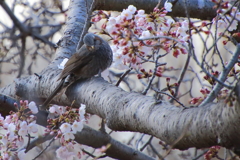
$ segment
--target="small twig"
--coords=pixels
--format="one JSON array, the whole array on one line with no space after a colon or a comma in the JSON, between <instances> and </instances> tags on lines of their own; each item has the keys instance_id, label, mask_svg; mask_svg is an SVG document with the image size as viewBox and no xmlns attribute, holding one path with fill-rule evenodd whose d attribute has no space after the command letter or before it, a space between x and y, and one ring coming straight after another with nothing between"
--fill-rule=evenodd
<instances>
[{"instance_id":1,"label":"small twig","mask_svg":"<svg viewBox=\"0 0 240 160\"><path fill-rule=\"evenodd\" d=\"M151 142L153 138L153 136L151 136L147 142L140 148L140 151L143 151Z\"/></svg>"},{"instance_id":2,"label":"small twig","mask_svg":"<svg viewBox=\"0 0 240 160\"><path fill-rule=\"evenodd\" d=\"M206 105L208 103L213 101L217 96L219 92L224 86L225 85L222 85L226 79L228 75L228 74L231 70L232 68L236 63L240 54L240 43L239 43L236 48L237 48L234 54L229 62L222 72L219 77L219 81L223 83L217 83L214 87L213 89L205 100L201 103L200 107Z\"/></svg>"},{"instance_id":3,"label":"small twig","mask_svg":"<svg viewBox=\"0 0 240 160\"><path fill-rule=\"evenodd\" d=\"M91 153L83 149L81 150L88 155L93 158L97 157L95 156Z\"/></svg>"},{"instance_id":4,"label":"small twig","mask_svg":"<svg viewBox=\"0 0 240 160\"><path fill-rule=\"evenodd\" d=\"M160 160L164 160L164 157L158 153L158 152L152 144L151 143L149 144L153 152L157 155Z\"/></svg>"},{"instance_id":5,"label":"small twig","mask_svg":"<svg viewBox=\"0 0 240 160\"><path fill-rule=\"evenodd\" d=\"M188 47L179 40L168 36L151 36L153 37L144 38L140 38L136 37L137 40L140 41L148 40L153 39L159 39L163 38L167 39L172 40L180 44L187 50L188 50Z\"/></svg>"},{"instance_id":6,"label":"small twig","mask_svg":"<svg viewBox=\"0 0 240 160\"><path fill-rule=\"evenodd\" d=\"M193 160L197 160L203 156L204 154L208 152L208 149L205 149L202 153L192 159Z\"/></svg>"},{"instance_id":7,"label":"small twig","mask_svg":"<svg viewBox=\"0 0 240 160\"><path fill-rule=\"evenodd\" d=\"M145 135L146 134L142 134L140 138L138 139L136 143L136 147L135 147L137 151L138 149L138 147L141 141Z\"/></svg>"},{"instance_id":8,"label":"small twig","mask_svg":"<svg viewBox=\"0 0 240 160\"><path fill-rule=\"evenodd\" d=\"M48 145L32 160L36 160L39 156L40 157L42 153L43 155L44 151L46 151L49 146L50 148L51 143L56 139L54 138L52 138Z\"/></svg>"},{"instance_id":9,"label":"small twig","mask_svg":"<svg viewBox=\"0 0 240 160\"><path fill-rule=\"evenodd\" d=\"M119 85L121 82L125 77L128 73L131 73L129 72L133 69L131 68L129 69L122 74L117 82L115 86L119 86Z\"/></svg>"},{"instance_id":10,"label":"small twig","mask_svg":"<svg viewBox=\"0 0 240 160\"><path fill-rule=\"evenodd\" d=\"M177 97L178 91L181 83L186 72L189 65L191 55L190 57L190 54L188 54L187 59L185 62L184 67L182 69L179 77L177 83L178 84L175 89L175 95L174 93L173 97ZM174 99L170 100L170 102L174 101L172 100Z\"/></svg>"},{"instance_id":11,"label":"small twig","mask_svg":"<svg viewBox=\"0 0 240 160\"><path fill-rule=\"evenodd\" d=\"M141 93L144 95L146 95L147 91L149 90L151 85L153 81L156 76L156 74L158 66L158 61L160 57L161 59L162 55L158 55L156 58L155 62L155 66L154 71L150 80L147 86L143 92Z\"/></svg>"},{"instance_id":12,"label":"small twig","mask_svg":"<svg viewBox=\"0 0 240 160\"><path fill-rule=\"evenodd\" d=\"M162 0L159 0L158 3L155 8L159 8L160 5Z\"/></svg>"},{"instance_id":13,"label":"small twig","mask_svg":"<svg viewBox=\"0 0 240 160\"><path fill-rule=\"evenodd\" d=\"M152 89L156 92L162 94L164 94L170 97L176 101L178 103L184 108L188 108L187 107L183 105L180 101L171 95L167 93L157 90L159 89L153 88Z\"/></svg>"}]
</instances>

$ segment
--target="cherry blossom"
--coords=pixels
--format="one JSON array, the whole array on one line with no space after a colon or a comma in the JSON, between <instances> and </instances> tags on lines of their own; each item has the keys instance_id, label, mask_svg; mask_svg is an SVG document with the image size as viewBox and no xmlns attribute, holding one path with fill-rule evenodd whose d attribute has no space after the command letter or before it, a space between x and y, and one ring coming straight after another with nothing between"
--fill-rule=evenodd
<instances>
[{"instance_id":1,"label":"cherry blossom","mask_svg":"<svg viewBox=\"0 0 240 160\"><path fill-rule=\"evenodd\" d=\"M79 111L80 119L83 120L85 119L86 107L86 105L82 104L81 105L79 109Z\"/></svg>"},{"instance_id":2,"label":"cherry blossom","mask_svg":"<svg viewBox=\"0 0 240 160\"><path fill-rule=\"evenodd\" d=\"M30 123L27 127L28 132L31 133L37 133L38 131L38 129L36 123L32 123L34 122Z\"/></svg>"},{"instance_id":3,"label":"cherry blossom","mask_svg":"<svg viewBox=\"0 0 240 160\"><path fill-rule=\"evenodd\" d=\"M28 106L29 108L32 112L34 114L38 113L38 107L37 107L35 102L31 101L33 102L30 102Z\"/></svg>"},{"instance_id":4,"label":"cherry blossom","mask_svg":"<svg viewBox=\"0 0 240 160\"><path fill-rule=\"evenodd\" d=\"M166 1L164 4L164 8L169 12L173 11L172 10L172 4Z\"/></svg>"},{"instance_id":5,"label":"cherry blossom","mask_svg":"<svg viewBox=\"0 0 240 160\"><path fill-rule=\"evenodd\" d=\"M74 152L70 152L66 146L62 146L60 147L56 150L57 158L60 158L66 160L73 160L74 156L75 158L75 153Z\"/></svg>"},{"instance_id":6,"label":"cherry blossom","mask_svg":"<svg viewBox=\"0 0 240 160\"><path fill-rule=\"evenodd\" d=\"M23 136L27 135L28 133L27 129L21 128L20 128L18 132L18 135Z\"/></svg>"},{"instance_id":7,"label":"cherry blossom","mask_svg":"<svg viewBox=\"0 0 240 160\"><path fill-rule=\"evenodd\" d=\"M82 131L83 127L83 123L81 121L79 122L75 120L73 124L72 125L72 130L74 134L77 132L78 132Z\"/></svg>"},{"instance_id":8,"label":"cherry blossom","mask_svg":"<svg viewBox=\"0 0 240 160\"><path fill-rule=\"evenodd\" d=\"M75 138L75 137L72 132L67 132L63 134L64 140L67 141L71 139L72 140L76 139Z\"/></svg>"},{"instance_id":9,"label":"cherry blossom","mask_svg":"<svg viewBox=\"0 0 240 160\"><path fill-rule=\"evenodd\" d=\"M64 133L69 133L71 130L71 125L68 123L63 123L60 127L61 132Z\"/></svg>"}]
</instances>

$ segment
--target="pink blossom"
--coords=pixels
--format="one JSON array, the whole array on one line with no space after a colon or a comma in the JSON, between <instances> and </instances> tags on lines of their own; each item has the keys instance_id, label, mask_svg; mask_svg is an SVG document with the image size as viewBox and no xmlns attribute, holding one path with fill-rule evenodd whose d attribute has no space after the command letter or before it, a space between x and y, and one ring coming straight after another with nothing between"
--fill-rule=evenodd
<instances>
[{"instance_id":1,"label":"pink blossom","mask_svg":"<svg viewBox=\"0 0 240 160\"><path fill-rule=\"evenodd\" d=\"M29 124L27 128L28 128L28 133L37 133L38 131L37 125L36 124L32 122L32 123Z\"/></svg>"},{"instance_id":2,"label":"pink blossom","mask_svg":"<svg viewBox=\"0 0 240 160\"><path fill-rule=\"evenodd\" d=\"M49 112L52 113L56 113L56 108L53 106L52 105L49 109Z\"/></svg>"},{"instance_id":3,"label":"pink blossom","mask_svg":"<svg viewBox=\"0 0 240 160\"><path fill-rule=\"evenodd\" d=\"M144 10L138 10L136 15L135 16L135 20L139 20L141 18L145 18L146 17L145 12Z\"/></svg>"},{"instance_id":4,"label":"pink blossom","mask_svg":"<svg viewBox=\"0 0 240 160\"><path fill-rule=\"evenodd\" d=\"M67 133L71 131L71 125L68 123L63 123L60 127L61 132L63 133Z\"/></svg>"},{"instance_id":5,"label":"pink blossom","mask_svg":"<svg viewBox=\"0 0 240 160\"><path fill-rule=\"evenodd\" d=\"M127 9L129 13L130 12L132 14L134 14L136 11L137 10L135 6L131 5L129 5Z\"/></svg>"},{"instance_id":6,"label":"pink blossom","mask_svg":"<svg viewBox=\"0 0 240 160\"><path fill-rule=\"evenodd\" d=\"M75 138L75 137L72 132L66 132L68 133L64 133L63 136L65 141L67 141L71 139L74 140Z\"/></svg>"},{"instance_id":7,"label":"pink blossom","mask_svg":"<svg viewBox=\"0 0 240 160\"><path fill-rule=\"evenodd\" d=\"M182 36L183 37L187 35L186 31L183 27L179 27L176 33L177 36Z\"/></svg>"},{"instance_id":8,"label":"pink blossom","mask_svg":"<svg viewBox=\"0 0 240 160\"><path fill-rule=\"evenodd\" d=\"M34 114L38 113L38 107L37 107L35 102L31 101L28 106L29 108L32 112Z\"/></svg>"},{"instance_id":9,"label":"pink blossom","mask_svg":"<svg viewBox=\"0 0 240 160\"><path fill-rule=\"evenodd\" d=\"M73 159L75 156L74 152L69 152L66 146L62 146L60 147L56 150L56 154L58 158L66 160L73 160Z\"/></svg>"},{"instance_id":10,"label":"pink blossom","mask_svg":"<svg viewBox=\"0 0 240 160\"><path fill-rule=\"evenodd\" d=\"M164 4L164 8L169 12L173 11L172 10L172 4L166 1Z\"/></svg>"},{"instance_id":11,"label":"pink blossom","mask_svg":"<svg viewBox=\"0 0 240 160\"><path fill-rule=\"evenodd\" d=\"M65 109L66 111L65 107L56 105L54 105L50 107L49 110L50 113L54 113L58 115L63 115L61 114L65 113Z\"/></svg>"},{"instance_id":12,"label":"pink blossom","mask_svg":"<svg viewBox=\"0 0 240 160\"><path fill-rule=\"evenodd\" d=\"M81 104L80 108L79 109L80 120L85 120L86 106L85 104Z\"/></svg>"},{"instance_id":13,"label":"pink blossom","mask_svg":"<svg viewBox=\"0 0 240 160\"><path fill-rule=\"evenodd\" d=\"M27 122L26 121L22 121L20 124L20 128L25 129L27 129Z\"/></svg>"},{"instance_id":14,"label":"pink blossom","mask_svg":"<svg viewBox=\"0 0 240 160\"><path fill-rule=\"evenodd\" d=\"M6 116L6 117L4 121L4 123L10 124L12 121L12 117L13 116L10 115Z\"/></svg>"},{"instance_id":15,"label":"pink blossom","mask_svg":"<svg viewBox=\"0 0 240 160\"><path fill-rule=\"evenodd\" d=\"M18 135L23 136L27 135L28 134L27 129L20 128L18 132Z\"/></svg>"},{"instance_id":16,"label":"pink blossom","mask_svg":"<svg viewBox=\"0 0 240 160\"><path fill-rule=\"evenodd\" d=\"M143 31L141 36L139 37L143 39L145 38L148 38L152 36L152 34L147 30L148 31Z\"/></svg>"},{"instance_id":17,"label":"pink blossom","mask_svg":"<svg viewBox=\"0 0 240 160\"><path fill-rule=\"evenodd\" d=\"M16 129L16 125L14 123L10 123L8 126L8 131L10 132L14 132Z\"/></svg>"},{"instance_id":18,"label":"pink blossom","mask_svg":"<svg viewBox=\"0 0 240 160\"><path fill-rule=\"evenodd\" d=\"M119 49L118 48L116 52L113 52L113 62L114 62L111 67L113 67L113 68L121 70L128 69L128 68L127 66L123 64L124 58L128 57L126 55L125 57L122 53L122 48Z\"/></svg>"},{"instance_id":19,"label":"pink blossom","mask_svg":"<svg viewBox=\"0 0 240 160\"><path fill-rule=\"evenodd\" d=\"M76 119L72 125L72 130L74 134L77 132L78 132L82 131L83 127L83 122L82 121L78 122L77 123Z\"/></svg>"},{"instance_id":20,"label":"pink blossom","mask_svg":"<svg viewBox=\"0 0 240 160\"><path fill-rule=\"evenodd\" d=\"M123 10L121 14L121 16L124 20L125 17L127 21L128 20L132 19L133 15L132 14L129 10Z\"/></svg>"},{"instance_id":21,"label":"pink blossom","mask_svg":"<svg viewBox=\"0 0 240 160\"><path fill-rule=\"evenodd\" d=\"M146 23L145 18L141 17L137 20L137 26L142 26L146 25Z\"/></svg>"}]
</instances>

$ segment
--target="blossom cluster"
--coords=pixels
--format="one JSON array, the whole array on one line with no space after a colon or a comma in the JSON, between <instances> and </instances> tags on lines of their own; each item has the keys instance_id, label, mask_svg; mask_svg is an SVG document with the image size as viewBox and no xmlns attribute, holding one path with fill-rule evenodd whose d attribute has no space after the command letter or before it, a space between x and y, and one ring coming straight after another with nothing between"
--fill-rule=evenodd
<instances>
[{"instance_id":1,"label":"blossom cluster","mask_svg":"<svg viewBox=\"0 0 240 160\"><path fill-rule=\"evenodd\" d=\"M81 145L74 141L75 137L74 134L75 134L82 131L84 122L86 121L85 116L86 111L85 110L86 106L82 104L81 104L80 108L76 110L75 110L70 107L65 107L54 105L49 108L50 115L52 118L48 120L49 125L47 130L45 130L51 134L56 134L56 138L60 138L61 147L60 147L56 150L57 156L58 158L67 159L72 160L70 159L76 158L80 159L83 154ZM59 124L61 124L59 128L60 129L51 129L53 128Z\"/></svg>"},{"instance_id":2,"label":"blossom cluster","mask_svg":"<svg viewBox=\"0 0 240 160\"><path fill-rule=\"evenodd\" d=\"M159 56L160 50L166 53L163 57L168 54L172 54L176 59L179 55L188 53L188 46L190 35L202 33L209 35L211 33L208 27L212 24L216 25L219 28L223 28L229 31L235 30L240 19L240 13L237 7L231 5L229 0L224 0L219 4L220 8L218 11L218 15L210 22L203 21L200 25L196 23L180 19L176 21L167 16L167 13L172 11L172 4L167 2L165 3L164 7L160 9L156 8L149 14L145 14L144 10L138 10L135 6L131 5L126 9L124 9L117 17L100 10L97 15L91 19L94 23L104 19L107 21L102 25L102 33L110 36L112 44L111 47L114 54L112 67L119 70L132 69L136 69L138 74L137 76L139 79L144 78L148 78L154 75L161 77L163 73L155 72L153 74L153 68L148 71L143 67L143 64L148 62L157 64L154 66L159 66L158 62L161 60L153 61ZM221 1L211 0L215 3L219 3ZM218 36L224 36L221 32ZM228 39L222 42L227 43Z\"/></svg>"},{"instance_id":3,"label":"blossom cluster","mask_svg":"<svg viewBox=\"0 0 240 160\"><path fill-rule=\"evenodd\" d=\"M14 104L18 112L11 112L11 114L5 117L5 118L0 115L0 127L2 131L1 137L0 140L0 147L1 155L0 159L7 159L11 158L9 157L18 153L18 157L21 159L24 159L24 152L16 152L27 142L26 137L33 137L32 133L33 134L38 132L38 130L36 122L36 117L31 114L35 114L38 113L38 109L35 103L33 102L28 103L28 101L20 101L20 105L19 107L17 103Z\"/></svg>"},{"instance_id":4,"label":"blossom cluster","mask_svg":"<svg viewBox=\"0 0 240 160\"><path fill-rule=\"evenodd\" d=\"M210 160L215 157L216 157L216 156L221 148L220 146L211 146L213 147L209 148L208 152L204 154L204 159L209 160Z\"/></svg>"},{"instance_id":5,"label":"blossom cluster","mask_svg":"<svg viewBox=\"0 0 240 160\"><path fill-rule=\"evenodd\" d=\"M100 21L102 19L107 17L107 21L102 25L103 33L107 34L111 37L112 41L112 45L111 45L114 55L113 59L114 61L112 67L121 70L131 68L136 69L140 71L143 67L142 66L144 63L149 62L156 63L152 60L157 57L159 50L164 50L168 54L173 54L173 56L177 58L181 53L186 55L187 51L185 46L184 48L183 45L186 45L189 38L189 22L186 20L180 22L176 22L170 18L166 19L166 14L171 11L172 4L167 2L166 1L164 8L161 9L155 8L152 13L146 15L144 10L138 10L135 6L131 5L126 9L123 10L120 15L116 16L107 15L103 11L99 11L99 14L91 20L94 22ZM148 75L137 76L140 78L146 78L153 74L150 71L145 73ZM155 73L156 77L157 76L161 75Z\"/></svg>"},{"instance_id":6,"label":"blossom cluster","mask_svg":"<svg viewBox=\"0 0 240 160\"><path fill-rule=\"evenodd\" d=\"M240 13L237 7L232 6L230 2L228 1L223 1L225 2L221 3L221 8L217 10L218 16L213 19L213 24L217 24L215 25L219 28L226 29L229 31L232 31L237 29L237 26L240 20ZM216 3L218 2L214 1L212 1ZM231 13L228 13L229 12Z\"/></svg>"},{"instance_id":7,"label":"blossom cluster","mask_svg":"<svg viewBox=\"0 0 240 160\"><path fill-rule=\"evenodd\" d=\"M108 35L111 39L113 54L113 63L112 67L119 70L131 69L135 69L138 79L149 78L154 76L162 77L168 66L161 66L161 62L161 58L169 54L177 58L182 54L187 54L189 50L190 35L198 34L202 33L208 35L212 34L210 28L212 26L216 25L216 29L226 29L226 31L231 31L235 30L240 19L240 13L236 6L230 5L230 0L226 0L220 1L212 0L212 2L216 3L219 8L217 12L217 16L210 22L204 21L200 23L179 18L180 19L174 20L166 15L167 13L172 11L172 4L167 2L162 9L156 8L149 14L145 14L145 10L137 10L136 6L130 5L117 16L113 16L100 10L97 15L92 20L93 22L97 22L103 19L106 19L102 26L102 33ZM205 89L201 89L202 97L193 98L190 102L192 104L199 104L206 98L210 91ZM146 69L144 63L154 63L156 68ZM204 77L212 86L216 84L215 80L210 77ZM217 32L219 37L229 37L226 32L222 33ZM229 40L224 40L223 43L226 44ZM172 94L174 90L169 89L170 93ZM223 94L218 97L223 97L226 95ZM214 72L212 75L216 77L217 76ZM233 34L236 36L240 36L240 34ZM204 90L207 92L202 92ZM162 65L168 64L166 63Z\"/></svg>"},{"instance_id":8,"label":"blossom cluster","mask_svg":"<svg viewBox=\"0 0 240 160\"><path fill-rule=\"evenodd\" d=\"M9 116L4 117L0 115L0 127L3 132L0 137L0 149L1 153L0 159L8 159L12 156L16 156L21 160L26 159L26 155L24 147L34 136L38 132L38 128L36 122L37 117L33 114L38 114L38 109L37 105L33 102L28 103L28 101L20 101L20 106L14 104L17 109L17 112L11 112ZM86 105L81 104L80 108L75 110L69 107L66 107L54 105L49 108L49 116L48 125L46 130L46 134L56 135L55 138L60 140L61 146L56 150L56 154L58 158L67 159L79 158L83 155L82 150L82 146L73 140L75 139L74 133L75 134L82 131L83 127L83 123L86 121L85 116L86 110L85 112Z\"/></svg>"}]
</instances>

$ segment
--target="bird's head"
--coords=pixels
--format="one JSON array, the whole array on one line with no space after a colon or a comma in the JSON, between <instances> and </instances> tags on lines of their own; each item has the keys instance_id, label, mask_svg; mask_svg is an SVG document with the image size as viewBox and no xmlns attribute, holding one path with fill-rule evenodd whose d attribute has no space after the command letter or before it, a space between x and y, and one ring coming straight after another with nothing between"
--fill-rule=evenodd
<instances>
[{"instance_id":1,"label":"bird's head","mask_svg":"<svg viewBox=\"0 0 240 160\"><path fill-rule=\"evenodd\" d=\"M98 49L99 49L99 48L101 45L103 41L102 38L92 33L87 33L84 37L83 41L85 45L86 45L88 50L90 51L94 51Z\"/></svg>"}]
</instances>

